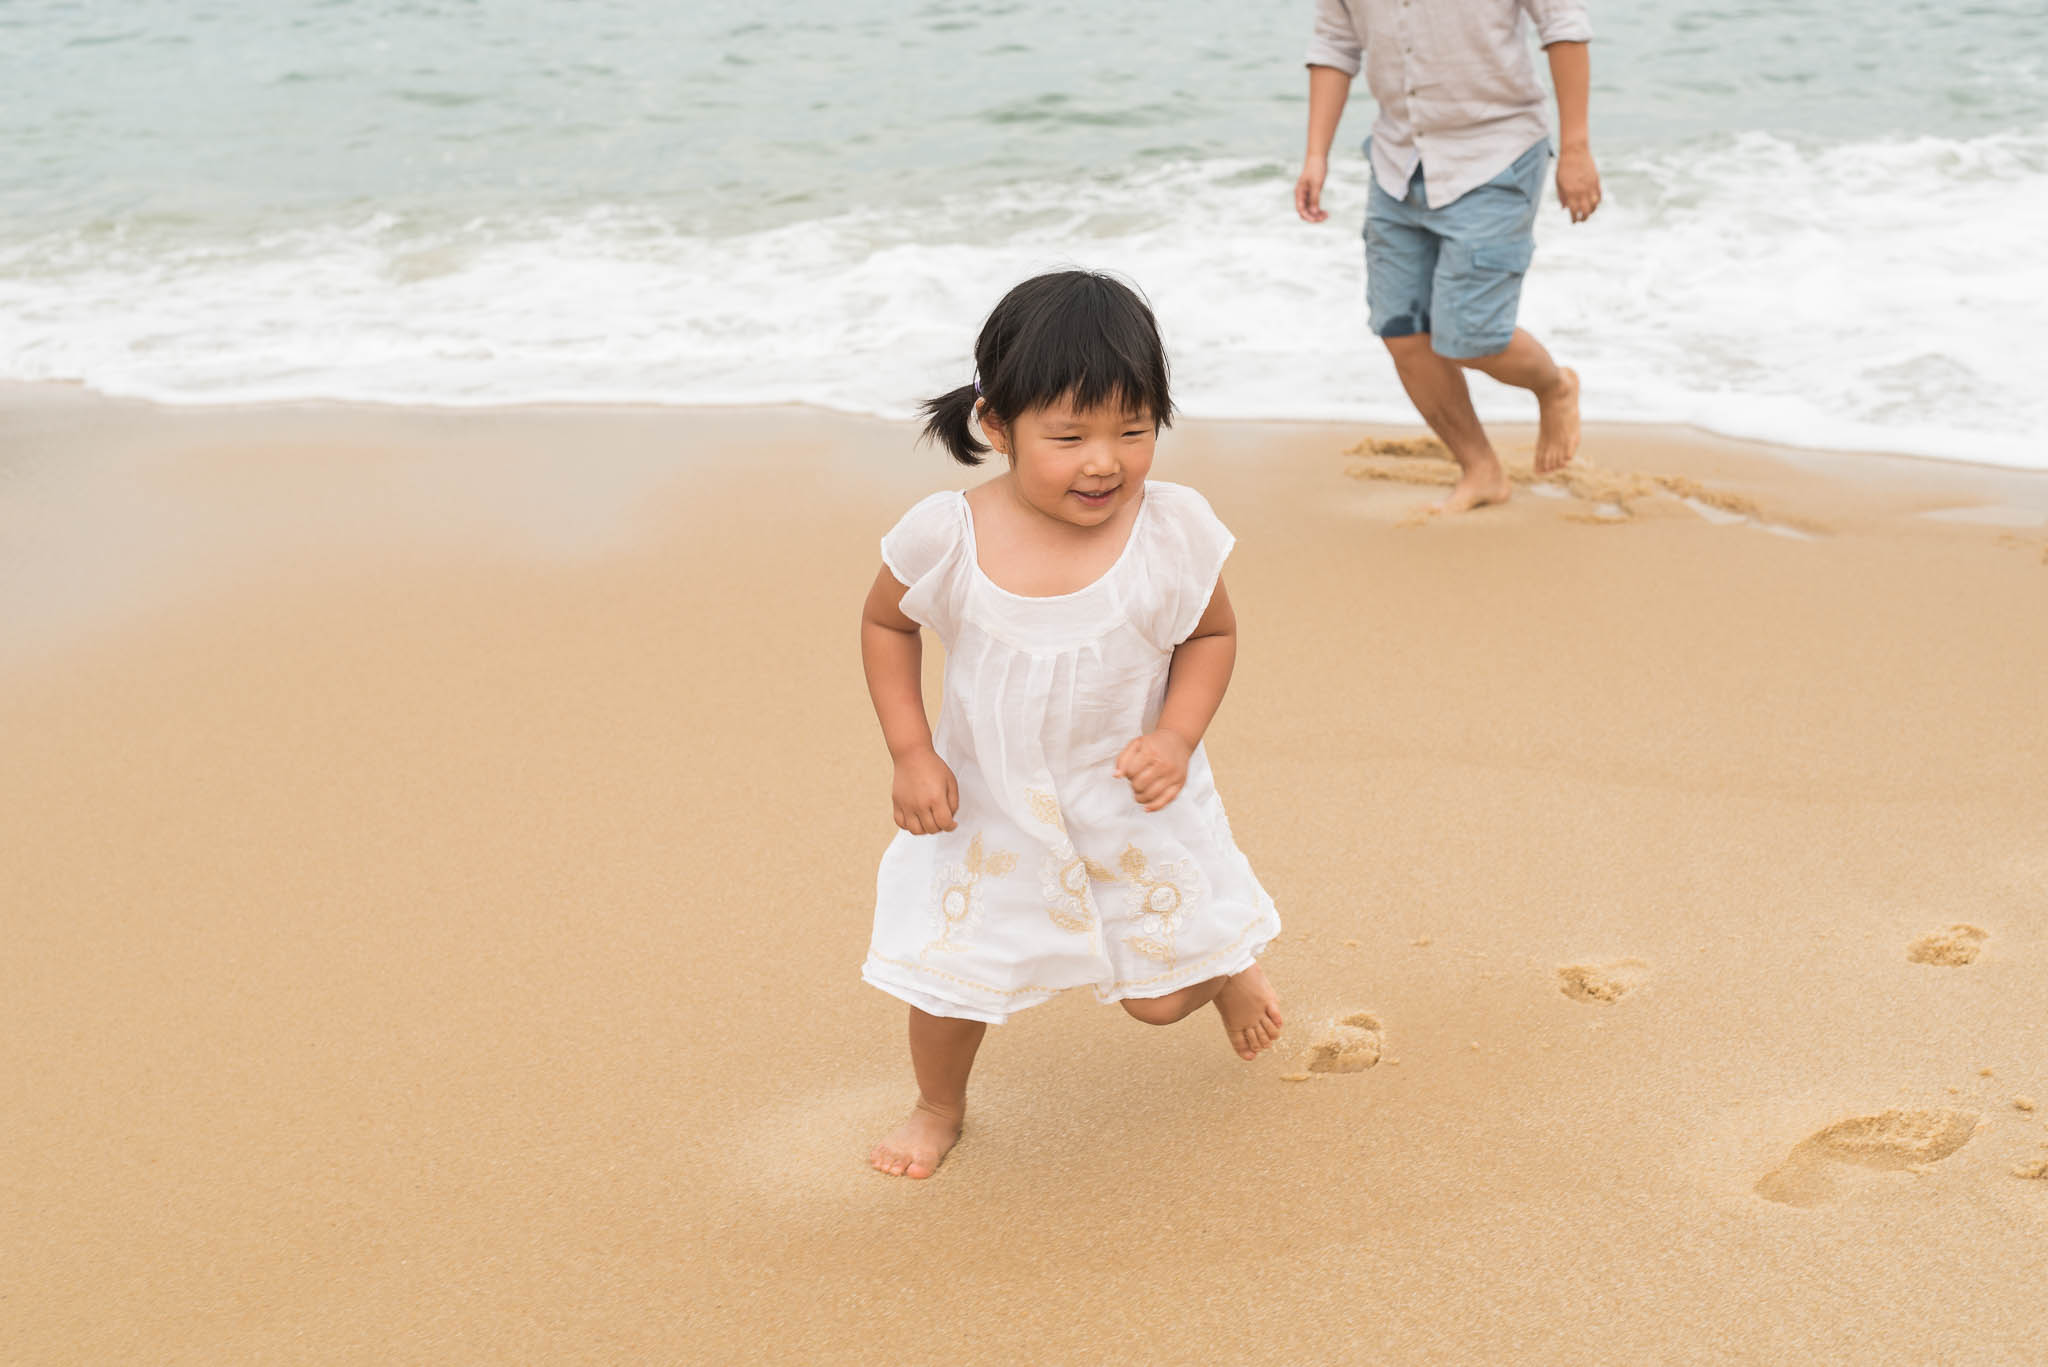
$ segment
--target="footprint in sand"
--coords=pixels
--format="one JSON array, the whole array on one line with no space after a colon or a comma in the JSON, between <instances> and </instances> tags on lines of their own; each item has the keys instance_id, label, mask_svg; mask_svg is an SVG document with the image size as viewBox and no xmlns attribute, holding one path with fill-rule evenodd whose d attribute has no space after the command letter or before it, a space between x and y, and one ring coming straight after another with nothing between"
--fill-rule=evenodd
<instances>
[{"instance_id":1,"label":"footprint in sand","mask_svg":"<svg viewBox=\"0 0 2048 1367\"><path fill-rule=\"evenodd\" d=\"M1947 966L1961 966L1971 963L1977 957L1983 942L1989 938L1989 932L1969 924L1955 924L1944 931L1931 933L1912 942L1907 949L1907 957L1910 962Z\"/></svg>"},{"instance_id":2,"label":"footprint in sand","mask_svg":"<svg viewBox=\"0 0 2048 1367\"><path fill-rule=\"evenodd\" d=\"M1346 1073L1363 1071L1374 1066L1381 1060L1385 1042L1384 1031L1378 1019L1370 1012L1351 1013L1333 1022L1312 1041L1304 1066L1311 1073Z\"/></svg>"},{"instance_id":3,"label":"footprint in sand","mask_svg":"<svg viewBox=\"0 0 2048 1367\"><path fill-rule=\"evenodd\" d=\"M1572 499L1577 506L1565 515L1568 520L1605 525L1623 524L1656 506L1678 504L1717 524L1752 524L1766 531L1808 539L1829 529L1800 519L1772 518L1751 499L1678 475L1661 475L1601 468L1582 456L1562 470L1540 477L1527 462L1516 459L1505 463L1511 482L1520 488L1540 490L1547 496ZM1447 449L1432 438L1366 438L1343 453L1352 458L1345 473L1361 480L1447 487L1454 485L1459 473ZM1415 527L1432 519L1418 511L1398 524Z\"/></svg>"},{"instance_id":4,"label":"footprint in sand","mask_svg":"<svg viewBox=\"0 0 2048 1367\"><path fill-rule=\"evenodd\" d=\"M1840 1120L1817 1131L1792 1149L1785 1162L1759 1180L1754 1191L1768 1200L1803 1208L1817 1207L1835 1198L1838 1173L1844 1165L1887 1171L1913 1169L1945 1159L1966 1145L1976 1132L1980 1118L1975 1112L1945 1108L1913 1110L1896 1109Z\"/></svg>"},{"instance_id":5,"label":"footprint in sand","mask_svg":"<svg viewBox=\"0 0 2048 1367\"><path fill-rule=\"evenodd\" d=\"M1593 1003L1613 1003L1637 989L1649 977L1649 966L1640 959L1626 958L1602 964L1576 964L1561 966L1558 971L1562 993L1575 1000Z\"/></svg>"}]
</instances>

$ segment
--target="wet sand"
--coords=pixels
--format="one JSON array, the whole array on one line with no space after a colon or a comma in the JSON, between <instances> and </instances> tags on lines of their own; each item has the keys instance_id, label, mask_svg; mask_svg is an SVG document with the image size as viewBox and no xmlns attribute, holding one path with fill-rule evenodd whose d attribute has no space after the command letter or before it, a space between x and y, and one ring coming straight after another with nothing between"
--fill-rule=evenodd
<instances>
[{"instance_id":1,"label":"wet sand","mask_svg":"<svg viewBox=\"0 0 2048 1367\"><path fill-rule=\"evenodd\" d=\"M919 494L972 479L889 423L803 411L160 409L56 390L0 394L0 1360L255 1362L2038 1363L2048 1242L2048 656L2048 475L1766 449L1660 429L1592 428L1573 479L1454 522L1417 515L1447 471L1404 433L1310 424L1188 423L1165 437L1157 474L1201 487L1241 539L1227 573L1243 632L1238 674L1208 743L1235 830L1288 925L1267 960L1290 1020L1280 1049L1244 1065L1209 1016L1155 1030L1073 993L990 1034L965 1141L931 1182L882 1178L862 1160L911 1100L900 1007L859 982L877 857L890 832L887 764L861 683L854 621L883 530Z\"/></svg>"}]
</instances>

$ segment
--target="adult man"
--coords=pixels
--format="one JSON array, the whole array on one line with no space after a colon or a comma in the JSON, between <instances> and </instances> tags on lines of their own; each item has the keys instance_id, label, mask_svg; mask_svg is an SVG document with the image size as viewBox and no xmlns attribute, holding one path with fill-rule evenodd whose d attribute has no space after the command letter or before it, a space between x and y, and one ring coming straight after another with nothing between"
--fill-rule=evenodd
<instances>
[{"instance_id":1,"label":"adult man","mask_svg":"<svg viewBox=\"0 0 2048 1367\"><path fill-rule=\"evenodd\" d=\"M1531 22L1548 57L1559 113L1558 195L1576 223L1591 216L1601 198L1587 127L1590 28L1583 0L1318 0L1309 53L1310 99L1306 160L1294 191L1297 214L1310 223L1328 219L1320 200L1331 145L1361 59L1379 113L1367 143L1373 174L1365 227L1369 324L1389 349L1407 394L1459 464L1462 476L1440 509L1454 513L1508 498L1511 485L1471 405L1465 367L1534 393L1540 409L1535 469L1547 474L1570 462L1579 441L1579 379L1515 322L1521 284L1533 252L1533 224L1549 159L1548 126L1528 44Z\"/></svg>"}]
</instances>

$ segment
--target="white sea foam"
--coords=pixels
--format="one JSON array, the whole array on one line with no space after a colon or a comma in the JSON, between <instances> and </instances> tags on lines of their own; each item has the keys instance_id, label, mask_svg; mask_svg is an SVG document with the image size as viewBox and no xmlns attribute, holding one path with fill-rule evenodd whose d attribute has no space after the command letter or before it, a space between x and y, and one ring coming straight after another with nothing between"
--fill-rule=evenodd
<instances>
[{"instance_id":1,"label":"white sea foam","mask_svg":"<svg viewBox=\"0 0 2048 1367\"><path fill-rule=\"evenodd\" d=\"M0 378L79 381L109 392L183 403L325 398L460 405L553 401L645 401L680 404L804 403L895 416L968 377L972 334L1002 289L1030 272L1071 263L1119 270L1141 283L1158 307L1186 411L1209 416L1414 421L1384 354L1365 333L1357 223L1364 168L1352 158L1332 181L1330 223L1311 228L1292 217L1287 169L1243 163L1187 162L1079 184L1019 186L920 210L868 208L739 236L690 237L643 208L426 227L385 216L228 242L152 241L138 229L0 243ZM1737 436L2048 468L2048 390L2035 375L2048 296L2048 131L1976 138L1805 145L1759 133L1609 162L1601 214L1577 228L1546 211L1522 320L1582 373L1590 418L1688 423ZM1487 416L1530 417L1526 397L1477 379L1475 395Z\"/></svg>"}]
</instances>

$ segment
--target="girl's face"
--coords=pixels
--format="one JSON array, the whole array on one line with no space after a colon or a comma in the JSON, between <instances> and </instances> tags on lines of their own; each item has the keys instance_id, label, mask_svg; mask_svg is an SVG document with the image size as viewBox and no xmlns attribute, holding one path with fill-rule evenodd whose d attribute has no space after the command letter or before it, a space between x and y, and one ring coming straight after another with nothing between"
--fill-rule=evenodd
<instances>
[{"instance_id":1,"label":"girl's face","mask_svg":"<svg viewBox=\"0 0 2048 1367\"><path fill-rule=\"evenodd\" d=\"M1009 458L1016 490L1028 505L1045 515L1079 527L1102 526L1140 495L1154 457L1158 429L1150 414L1129 412L1117 403L1079 411L1065 401L1025 411L1008 425L983 410L981 424L991 446Z\"/></svg>"}]
</instances>

